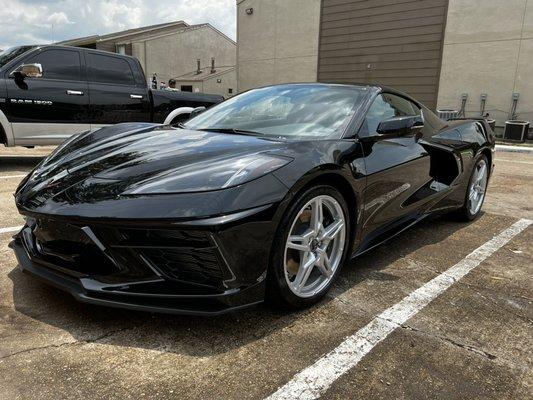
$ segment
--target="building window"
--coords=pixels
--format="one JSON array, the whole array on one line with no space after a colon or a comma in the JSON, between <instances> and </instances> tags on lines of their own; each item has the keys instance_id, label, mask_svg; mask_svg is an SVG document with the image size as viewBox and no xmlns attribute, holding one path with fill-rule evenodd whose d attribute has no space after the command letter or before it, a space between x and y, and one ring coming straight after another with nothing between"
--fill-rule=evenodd
<instances>
[{"instance_id":1,"label":"building window","mask_svg":"<svg viewBox=\"0 0 533 400\"><path fill-rule=\"evenodd\" d=\"M181 91L184 92L193 92L193 86L191 85L181 85Z\"/></svg>"},{"instance_id":2,"label":"building window","mask_svg":"<svg viewBox=\"0 0 533 400\"><path fill-rule=\"evenodd\" d=\"M116 53L123 55L126 55L126 45L124 44L119 44L117 45L116 46Z\"/></svg>"},{"instance_id":3,"label":"building window","mask_svg":"<svg viewBox=\"0 0 533 400\"><path fill-rule=\"evenodd\" d=\"M233 88L229 88L228 91L229 94L232 94L233 92Z\"/></svg>"}]
</instances>

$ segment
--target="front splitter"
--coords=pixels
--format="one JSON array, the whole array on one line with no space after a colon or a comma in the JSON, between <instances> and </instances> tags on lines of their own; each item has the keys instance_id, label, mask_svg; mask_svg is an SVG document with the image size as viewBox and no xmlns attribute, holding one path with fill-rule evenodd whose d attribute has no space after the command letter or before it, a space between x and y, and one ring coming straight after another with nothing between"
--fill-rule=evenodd
<instances>
[{"instance_id":1,"label":"front splitter","mask_svg":"<svg viewBox=\"0 0 533 400\"><path fill-rule=\"evenodd\" d=\"M218 295L187 296L164 296L158 297L157 293L143 296L133 294L106 292L93 292L85 289L79 279L62 274L32 261L23 245L19 240L15 239L9 246L14 250L20 268L23 272L70 294L78 301L90 304L144 312L201 316L216 316L238 311L255 306L263 302L264 282L260 282L253 286L240 290Z\"/></svg>"}]
</instances>

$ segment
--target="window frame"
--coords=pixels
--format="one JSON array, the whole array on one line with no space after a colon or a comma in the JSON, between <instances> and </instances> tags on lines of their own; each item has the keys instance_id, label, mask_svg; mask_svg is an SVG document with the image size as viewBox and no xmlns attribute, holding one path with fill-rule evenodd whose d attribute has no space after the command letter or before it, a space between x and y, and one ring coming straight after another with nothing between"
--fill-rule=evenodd
<instances>
[{"instance_id":1,"label":"window frame","mask_svg":"<svg viewBox=\"0 0 533 400\"><path fill-rule=\"evenodd\" d=\"M378 97L382 95L390 95L398 97L409 102L418 108L419 114L413 117L420 116L425 126L425 118L423 108L420 103L413 99L405 95L391 91L382 90L378 92L373 96L367 107L362 115L360 123L355 136L358 138L366 138L376 136L378 132L368 132L363 135L361 131L364 125L364 122L370 109Z\"/></svg>"},{"instance_id":2,"label":"window frame","mask_svg":"<svg viewBox=\"0 0 533 400\"><path fill-rule=\"evenodd\" d=\"M27 63L31 63L33 58L37 57L43 54L53 51L65 51L75 53L77 54L80 62L79 76L77 80L73 79L47 78L46 75L46 71L43 66L43 77L37 78L29 78L31 79L35 79L56 82L88 82L84 78L86 74L85 67L85 59L81 51L76 49L60 48L47 48L43 49L38 49L25 57L20 61L20 65L17 66L8 72L7 76L9 76L15 71L22 65Z\"/></svg>"},{"instance_id":3,"label":"window frame","mask_svg":"<svg viewBox=\"0 0 533 400\"><path fill-rule=\"evenodd\" d=\"M128 55L126 54L127 50L127 45L124 43L118 43L116 44L115 45L115 53L121 55ZM120 49L123 49L124 51L124 53L122 53L121 54Z\"/></svg>"},{"instance_id":4,"label":"window frame","mask_svg":"<svg viewBox=\"0 0 533 400\"><path fill-rule=\"evenodd\" d=\"M108 54L102 54L98 52L88 51L85 54L86 74L88 83L93 84L113 86L132 87L136 87L137 83L134 72L130 63L124 56L116 55L112 53ZM103 82L91 80L91 69L90 56L92 55L117 59L125 63L128 67L131 73L131 83L127 84L125 83L107 82Z\"/></svg>"}]
</instances>

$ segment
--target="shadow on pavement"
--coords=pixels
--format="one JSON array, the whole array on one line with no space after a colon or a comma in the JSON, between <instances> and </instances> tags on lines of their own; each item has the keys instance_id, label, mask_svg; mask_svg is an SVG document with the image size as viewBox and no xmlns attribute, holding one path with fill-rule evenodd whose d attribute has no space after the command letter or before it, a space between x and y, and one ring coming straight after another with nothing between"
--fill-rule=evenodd
<instances>
[{"instance_id":1,"label":"shadow on pavement","mask_svg":"<svg viewBox=\"0 0 533 400\"><path fill-rule=\"evenodd\" d=\"M12 156L0 155L0 172L7 172L14 169L18 170L23 169L27 169L29 170L35 167L37 164L41 162L46 155L38 156Z\"/></svg>"},{"instance_id":2,"label":"shadow on pavement","mask_svg":"<svg viewBox=\"0 0 533 400\"><path fill-rule=\"evenodd\" d=\"M9 276L13 283L13 293L15 310L33 319L66 331L79 341L98 341L113 345L156 350L194 356L210 356L224 353L270 335L304 317L314 309L292 312L273 311L264 305L238 313L212 318L164 315L160 315L107 308L79 303L68 294L44 284L22 273L14 264ZM467 225L443 219L422 222L422 223L394 239L381 251L377 248L355 260L350 261L341 272L340 278L333 289L336 295L353 288L365 280L394 280L398 278L381 271L393 262L411 253L424 246L438 243ZM315 307L320 307L332 300L327 298Z\"/></svg>"}]
</instances>

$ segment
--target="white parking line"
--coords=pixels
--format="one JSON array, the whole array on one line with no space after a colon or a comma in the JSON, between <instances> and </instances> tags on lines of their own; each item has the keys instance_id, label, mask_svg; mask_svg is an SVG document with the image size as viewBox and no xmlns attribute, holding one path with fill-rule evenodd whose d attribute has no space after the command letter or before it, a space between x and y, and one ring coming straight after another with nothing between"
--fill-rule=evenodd
<instances>
[{"instance_id":1,"label":"white parking line","mask_svg":"<svg viewBox=\"0 0 533 400\"><path fill-rule=\"evenodd\" d=\"M522 219L517 222L475 250L455 265L413 292L400 301L377 316L367 325L353 335L348 337L336 348L299 373L290 381L266 399L270 400L281 400L290 399L309 400L319 398L340 377L358 364L361 359L396 329L410 319L451 286L462 278L495 252L528 227L533 221Z\"/></svg>"},{"instance_id":2,"label":"white parking line","mask_svg":"<svg viewBox=\"0 0 533 400\"><path fill-rule=\"evenodd\" d=\"M16 226L14 227L0 228L0 234L10 233L14 233L19 231L24 227L22 226Z\"/></svg>"},{"instance_id":3,"label":"white parking line","mask_svg":"<svg viewBox=\"0 0 533 400\"><path fill-rule=\"evenodd\" d=\"M529 146L507 145L496 145L495 147L496 151L503 152L511 152L528 153L532 153L533 151L533 147Z\"/></svg>"},{"instance_id":4,"label":"white parking line","mask_svg":"<svg viewBox=\"0 0 533 400\"><path fill-rule=\"evenodd\" d=\"M497 159L496 162L501 162L499 161L506 162L516 163L529 164L533 164L533 162L517 160L501 159Z\"/></svg>"},{"instance_id":5,"label":"white parking line","mask_svg":"<svg viewBox=\"0 0 533 400\"><path fill-rule=\"evenodd\" d=\"M0 179L4 179L17 178L23 178L27 175L6 175L4 176L0 176Z\"/></svg>"}]
</instances>

